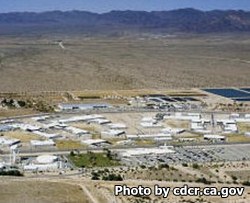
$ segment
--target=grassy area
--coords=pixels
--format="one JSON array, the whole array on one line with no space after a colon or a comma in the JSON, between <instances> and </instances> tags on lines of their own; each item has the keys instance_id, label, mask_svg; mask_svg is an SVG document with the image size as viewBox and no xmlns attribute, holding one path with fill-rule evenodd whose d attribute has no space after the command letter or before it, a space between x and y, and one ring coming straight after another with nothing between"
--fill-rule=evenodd
<instances>
[{"instance_id":1,"label":"grassy area","mask_svg":"<svg viewBox=\"0 0 250 203\"><path fill-rule=\"evenodd\" d=\"M250 131L250 123L238 123L238 126L239 132L243 133L248 132Z\"/></svg>"},{"instance_id":2,"label":"grassy area","mask_svg":"<svg viewBox=\"0 0 250 203\"><path fill-rule=\"evenodd\" d=\"M92 139L101 139L101 134L97 133L93 134L92 135Z\"/></svg>"},{"instance_id":3,"label":"grassy area","mask_svg":"<svg viewBox=\"0 0 250 203\"><path fill-rule=\"evenodd\" d=\"M186 129L189 128L189 124L190 125L188 121L172 120L174 119L169 120L169 119L165 121L166 124L171 127L176 128L182 128Z\"/></svg>"},{"instance_id":4,"label":"grassy area","mask_svg":"<svg viewBox=\"0 0 250 203\"><path fill-rule=\"evenodd\" d=\"M230 135L226 135L226 136L228 140L228 142L250 142L250 137L248 137L243 135L235 134L228 134Z\"/></svg>"},{"instance_id":5,"label":"grassy area","mask_svg":"<svg viewBox=\"0 0 250 203\"><path fill-rule=\"evenodd\" d=\"M38 136L34 134L26 132L18 131L10 131L12 132L7 132L3 133L3 135L9 138L18 139L22 141L20 142L30 142L32 140L41 140L41 137Z\"/></svg>"},{"instance_id":6,"label":"grassy area","mask_svg":"<svg viewBox=\"0 0 250 203\"><path fill-rule=\"evenodd\" d=\"M72 152L69 156L70 160L78 167L88 167L86 168L95 167L109 167L116 166L120 165L118 161L116 160L115 160L108 155L108 153L95 153L89 152L85 154L72 154Z\"/></svg>"},{"instance_id":7,"label":"grassy area","mask_svg":"<svg viewBox=\"0 0 250 203\"><path fill-rule=\"evenodd\" d=\"M79 123L76 123L72 124L72 126L78 128L89 131L90 132L96 132L97 131L96 126L92 125L93 124Z\"/></svg>"},{"instance_id":8,"label":"grassy area","mask_svg":"<svg viewBox=\"0 0 250 203\"><path fill-rule=\"evenodd\" d=\"M155 143L155 141L153 140L136 140L136 145L141 146L150 145L154 145Z\"/></svg>"},{"instance_id":9,"label":"grassy area","mask_svg":"<svg viewBox=\"0 0 250 203\"><path fill-rule=\"evenodd\" d=\"M183 132L185 133L177 134L176 137L181 138L198 138L196 139L200 138L203 139L203 136L197 133Z\"/></svg>"},{"instance_id":10,"label":"grassy area","mask_svg":"<svg viewBox=\"0 0 250 203\"><path fill-rule=\"evenodd\" d=\"M68 140L60 140L56 142L56 145L58 149L79 149L84 148L84 144L83 146L80 141Z\"/></svg>"}]
</instances>

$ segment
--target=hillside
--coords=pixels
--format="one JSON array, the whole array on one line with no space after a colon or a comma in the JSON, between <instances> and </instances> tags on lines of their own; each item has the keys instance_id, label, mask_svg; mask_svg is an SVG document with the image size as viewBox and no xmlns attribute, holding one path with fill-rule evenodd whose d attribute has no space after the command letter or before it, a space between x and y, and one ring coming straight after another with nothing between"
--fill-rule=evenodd
<instances>
[{"instance_id":1,"label":"hillside","mask_svg":"<svg viewBox=\"0 0 250 203\"><path fill-rule=\"evenodd\" d=\"M99 33L109 33L113 31L130 31L145 32L145 31L165 33L174 33L178 32L185 33L207 33L230 32L246 32L250 31L250 12L239 10L238 11L234 10L222 11L218 10L210 11L201 11L189 8L169 11L154 11L150 12L140 11L113 11L106 13L100 14L83 11L68 11L64 12L60 11L54 11L38 13L27 12L19 13L4 13L0 14L0 34L40 33L49 33L53 32L62 33L85 33L90 34Z\"/></svg>"}]
</instances>

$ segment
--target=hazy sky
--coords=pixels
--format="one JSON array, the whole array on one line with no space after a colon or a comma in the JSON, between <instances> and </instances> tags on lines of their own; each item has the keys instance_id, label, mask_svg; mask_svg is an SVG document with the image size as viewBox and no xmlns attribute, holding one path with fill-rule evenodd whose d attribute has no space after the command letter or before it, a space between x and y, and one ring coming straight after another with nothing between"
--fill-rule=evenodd
<instances>
[{"instance_id":1,"label":"hazy sky","mask_svg":"<svg viewBox=\"0 0 250 203\"><path fill-rule=\"evenodd\" d=\"M169 10L178 8L182 8L191 7L203 10L224 9L237 9L250 10L250 0L0 0L0 12L25 11L37 11L60 10L84 10L96 12L106 12L112 10L145 10L149 11L154 10Z\"/></svg>"}]
</instances>

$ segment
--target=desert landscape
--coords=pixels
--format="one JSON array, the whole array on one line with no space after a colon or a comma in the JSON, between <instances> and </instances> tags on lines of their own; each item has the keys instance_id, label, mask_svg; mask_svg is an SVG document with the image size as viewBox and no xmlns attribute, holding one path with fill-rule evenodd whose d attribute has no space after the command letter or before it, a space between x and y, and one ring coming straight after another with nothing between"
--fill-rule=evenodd
<instances>
[{"instance_id":1,"label":"desert landscape","mask_svg":"<svg viewBox=\"0 0 250 203\"><path fill-rule=\"evenodd\" d=\"M193 0L189 7L173 2L174 8L167 6L171 0L164 2L159 0L135 1L126 1L126 5L119 5L122 1L74 1L52 0L34 1L25 0L17 2L2 1L0 11L0 197L0 203L163 203L250 203L250 47L250 4L231 5L229 0L204 2ZM153 191L157 186L170 189L165 194L130 192L144 186ZM116 193L116 185L133 188L127 194ZM175 189L183 190L193 189L196 193L175 193Z\"/></svg>"},{"instance_id":2,"label":"desert landscape","mask_svg":"<svg viewBox=\"0 0 250 203\"><path fill-rule=\"evenodd\" d=\"M118 37L86 37L78 35L69 36L65 35L50 34L50 36L36 36L30 37L0 36L0 69L1 73L0 78L1 82L0 91L5 92L40 91L95 90L150 89L204 87L249 86L250 69L250 58L249 54L250 48L250 41L247 35L242 34L218 35L179 35L160 36L151 35L144 37L140 36ZM64 44L56 42L61 39Z\"/></svg>"}]
</instances>

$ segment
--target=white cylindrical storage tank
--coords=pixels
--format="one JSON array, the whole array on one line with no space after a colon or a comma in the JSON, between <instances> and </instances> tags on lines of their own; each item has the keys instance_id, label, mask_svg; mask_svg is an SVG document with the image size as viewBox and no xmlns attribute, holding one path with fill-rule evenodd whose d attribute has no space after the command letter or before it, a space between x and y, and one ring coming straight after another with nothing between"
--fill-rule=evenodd
<instances>
[{"instance_id":1,"label":"white cylindrical storage tank","mask_svg":"<svg viewBox=\"0 0 250 203\"><path fill-rule=\"evenodd\" d=\"M46 164L55 163L53 162L57 161L58 157L57 156L49 155L40 155L42 156L38 156L36 159L36 161L40 164Z\"/></svg>"}]
</instances>

